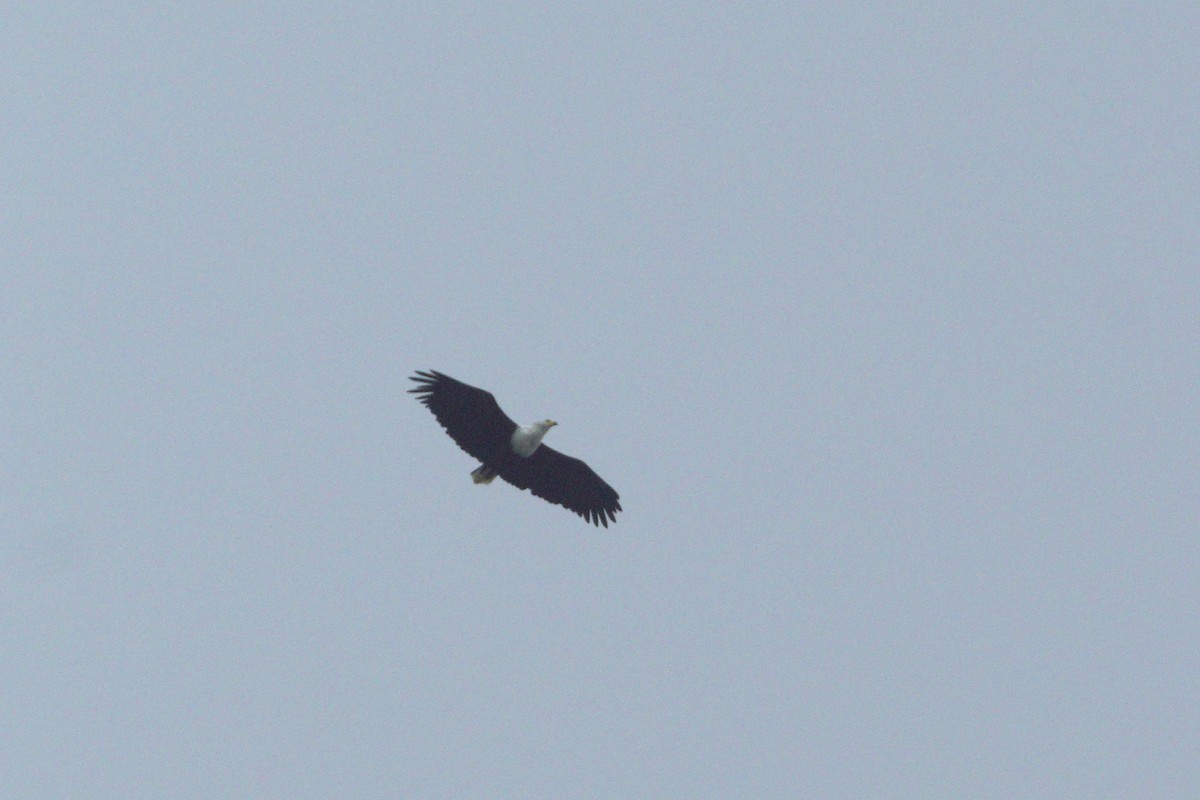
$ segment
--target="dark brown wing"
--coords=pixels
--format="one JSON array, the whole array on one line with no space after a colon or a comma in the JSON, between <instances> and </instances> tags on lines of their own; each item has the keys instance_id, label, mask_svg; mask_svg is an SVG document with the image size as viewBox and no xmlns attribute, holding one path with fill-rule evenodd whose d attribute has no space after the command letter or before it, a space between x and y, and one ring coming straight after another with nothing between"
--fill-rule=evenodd
<instances>
[{"instance_id":1,"label":"dark brown wing","mask_svg":"<svg viewBox=\"0 0 1200 800\"><path fill-rule=\"evenodd\" d=\"M494 466L511 456L511 437L517 426L501 409L491 393L456 380L436 371L418 371L411 379L419 385L408 391L417 395L417 399L428 407L452 439L466 452L483 463Z\"/></svg>"},{"instance_id":2,"label":"dark brown wing","mask_svg":"<svg viewBox=\"0 0 1200 800\"><path fill-rule=\"evenodd\" d=\"M550 502L564 507L596 525L608 526L609 521L615 522L617 512L621 511L618 493L602 479L583 461L563 454L543 444L531 456L524 458L515 455L498 465L500 478L522 489L529 489L531 493Z\"/></svg>"}]
</instances>

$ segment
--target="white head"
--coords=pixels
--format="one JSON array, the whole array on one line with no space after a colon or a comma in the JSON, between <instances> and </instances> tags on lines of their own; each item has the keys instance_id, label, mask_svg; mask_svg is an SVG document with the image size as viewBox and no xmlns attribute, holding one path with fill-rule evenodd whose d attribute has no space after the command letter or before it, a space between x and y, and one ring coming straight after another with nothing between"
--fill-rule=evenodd
<instances>
[{"instance_id":1,"label":"white head","mask_svg":"<svg viewBox=\"0 0 1200 800\"><path fill-rule=\"evenodd\" d=\"M514 452L522 456L529 456L539 447L542 439L550 428L558 424L552 420L542 420L531 424L527 427L518 427L513 433L511 442Z\"/></svg>"}]
</instances>

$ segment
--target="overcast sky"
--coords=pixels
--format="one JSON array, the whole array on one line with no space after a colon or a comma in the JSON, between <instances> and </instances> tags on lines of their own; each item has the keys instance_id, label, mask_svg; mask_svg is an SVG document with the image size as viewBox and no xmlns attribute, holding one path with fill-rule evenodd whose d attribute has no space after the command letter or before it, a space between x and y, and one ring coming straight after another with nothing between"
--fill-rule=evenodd
<instances>
[{"instance_id":1,"label":"overcast sky","mask_svg":"<svg viewBox=\"0 0 1200 800\"><path fill-rule=\"evenodd\" d=\"M666 4L666 3L29 4L4 11L0 34L0 793L11 798L704 798L1179 798L1200 795L1200 148L1200 9L1193 3ZM431 368L492 391L516 420L557 419L550 444L585 460L621 493L624 514L606 531L505 484L471 485L472 462L406 392L412 370Z\"/></svg>"}]
</instances>

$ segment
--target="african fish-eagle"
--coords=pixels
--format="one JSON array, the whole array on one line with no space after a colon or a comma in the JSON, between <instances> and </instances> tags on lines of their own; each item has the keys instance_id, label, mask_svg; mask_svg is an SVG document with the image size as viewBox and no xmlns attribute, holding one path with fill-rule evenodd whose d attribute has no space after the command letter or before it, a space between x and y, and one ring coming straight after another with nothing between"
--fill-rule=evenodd
<instances>
[{"instance_id":1,"label":"african fish-eagle","mask_svg":"<svg viewBox=\"0 0 1200 800\"><path fill-rule=\"evenodd\" d=\"M461 382L436 371L418 371L411 379L419 385L410 391L427 407L459 447L483 463L470 474L476 484L489 484L496 476L549 502L560 505L594 524L607 526L621 509L618 493L581 460L568 456L542 444L543 436L557 423L548 419L520 427L502 411L492 393Z\"/></svg>"}]
</instances>

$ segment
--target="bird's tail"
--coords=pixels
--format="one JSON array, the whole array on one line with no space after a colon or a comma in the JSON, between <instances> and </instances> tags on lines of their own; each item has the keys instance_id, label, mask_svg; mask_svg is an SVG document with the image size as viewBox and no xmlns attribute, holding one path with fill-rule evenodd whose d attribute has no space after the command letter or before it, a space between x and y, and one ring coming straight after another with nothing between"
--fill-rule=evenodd
<instances>
[{"instance_id":1,"label":"bird's tail","mask_svg":"<svg viewBox=\"0 0 1200 800\"><path fill-rule=\"evenodd\" d=\"M488 484L492 482L498 474L496 470L484 464L482 464L470 473L475 484Z\"/></svg>"}]
</instances>

